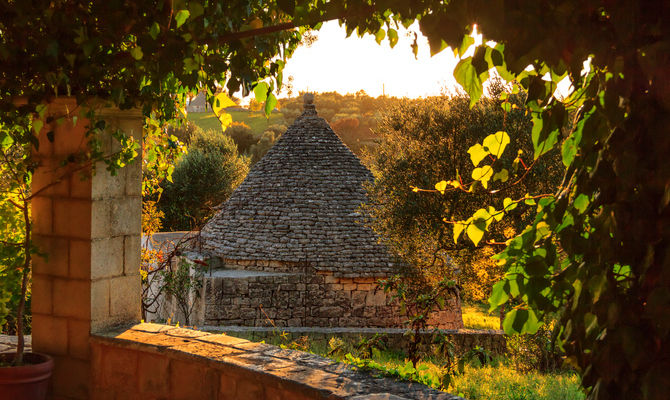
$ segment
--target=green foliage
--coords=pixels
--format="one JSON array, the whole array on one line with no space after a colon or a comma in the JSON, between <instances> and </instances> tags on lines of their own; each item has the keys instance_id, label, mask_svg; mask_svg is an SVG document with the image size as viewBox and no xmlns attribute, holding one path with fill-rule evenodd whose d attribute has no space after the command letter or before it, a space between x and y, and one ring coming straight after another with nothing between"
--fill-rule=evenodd
<instances>
[{"instance_id":1,"label":"green foliage","mask_svg":"<svg viewBox=\"0 0 670 400\"><path fill-rule=\"evenodd\" d=\"M164 181L163 186L163 192L158 204L160 209L165 215L163 226L165 230L189 230L201 227L204 223L214 212L213 207L217 206L228 198L236 187L242 182L248 171L249 160L239 156L234 142L229 136L212 131L205 131L197 130L192 138L188 153L179 160L172 175L172 181Z\"/></svg>"},{"instance_id":2,"label":"green foliage","mask_svg":"<svg viewBox=\"0 0 670 400\"><path fill-rule=\"evenodd\" d=\"M278 139L282 133L286 131L287 127L283 125L271 125L268 129L263 132L260 138L256 144L252 145L249 151L251 158L251 162L252 164L258 161L265 155Z\"/></svg>"},{"instance_id":3,"label":"green foliage","mask_svg":"<svg viewBox=\"0 0 670 400\"><path fill-rule=\"evenodd\" d=\"M556 336L554 330L550 327L543 325L533 334L516 334L507 336L507 353L509 361L517 371L524 373L532 371L543 372L547 372L558 371L563 366L562 359L564 355L555 344Z\"/></svg>"},{"instance_id":4,"label":"green foliage","mask_svg":"<svg viewBox=\"0 0 670 400\"><path fill-rule=\"evenodd\" d=\"M501 268L491 262L492 248L474 250L471 243L453 243L452 232L460 225L444 223L468 218L484 203L493 198L501 201L509 195L523 196L529 190L552 191L559 182L560 161L557 156L530 171L523 182L493 195L486 192L482 186L469 191L462 186L475 171L470 159L474 153L480 166L506 148L503 160L511 163L518 152L531 154L530 121L518 107L507 115L500 107L505 87L499 81L492 86L490 95L470 109L468 96L462 95L407 101L391 108L382 115L377 130L381 136L380 146L366 160L375 175L375 182L368 189L371 200L366 210L372 217L372 226L401 257L428 281L438 280L445 276L458 279L464 288L463 297L478 301L488 296L491 285L502 276ZM503 242L530 221L531 212L523 210L495 228L493 240ZM510 172L510 179L517 179L527 172L524 167ZM511 95L506 99L517 105L522 105L521 95ZM469 235L483 234L476 224L470 224ZM496 136L502 140L505 146L499 145ZM493 178L490 169L486 179ZM437 196L431 192L439 191L442 195ZM417 187L413 192L410 185Z\"/></svg>"},{"instance_id":5,"label":"green foliage","mask_svg":"<svg viewBox=\"0 0 670 400\"><path fill-rule=\"evenodd\" d=\"M564 165L562 185L551 193L530 189L531 196L506 196L507 201L483 199L479 207L463 219L449 221L457 228L455 239L464 231L472 242L478 242L499 224L490 220L509 215L509 206L532 207L535 217L498 257L507 270L503 283L495 286L490 300L493 308L509 303L505 326L512 332L535 332L547 314L561 313L561 338L568 360L582 372L582 382L591 398L665 398L670 389L668 349L670 345L670 323L666 313L670 303L670 229L669 170L666 156L670 153L670 104L666 69L670 55L670 27L666 22L667 2L661 1L603 3L599 1L576 2L563 0L546 4L529 1L516 2L513 7L500 1L483 6L475 1L428 2L418 9L383 3L376 4L372 17L348 23L346 28L361 34L378 32L382 21L414 19L419 13L420 27L435 54L448 46L465 51L464 39L475 23L484 40L470 57L461 59L455 73L474 102L482 96L482 83L492 70L527 93L523 107L532 119L532 162L530 169L558 150ZM483 186L481 173L463 185L467 191L476 191ZM521 161L504 162L504 156L487 165L508 169ZM565 79L573 87L569 93L556 93L557 85ZM441 180L460 181L456 172ZM432 188L439 179L422 186ZM498 186L488 193L499 194Z\"/></svg>"},{"instance_id":6,"label":"green foliage","mask_svg":"<svg viewBox=\"0 0 670 400\"><path fill-rule=\"evenodd\" d=\"M481 399L535 399L542 400L573 399L580 400L585 397L580 389L578 376L572 371L552 371L545 373L534 371L522 373L515 369L513 364L505 359L491 358L486 349L478 348L461 355L455 353L453 344L449 340L447 335L438 333L433 335L432 352L424 354L415 367L405 354L388 347L371 352L371 358L366 358L365 355L356 351L357 342L350 337L331 336L325 344L320 336L314 336L305 341L310 345L306 351L356 366L374 375L395 377L420 382L437 389ZM256 341L267 336L267 342L287 348L292 339L285 333L269 332L262 335L245 332L227 332L230 335ZM457 368L460 363L461 371Z\"/></svg>"},{"instance_id":7,"label":"green foliage","mask_svg":"<svg viewBox=\"0 0 670 400\"><path fill-rule=\"evenodd\" d=\"M22 276L21 271L24 259L24 249L21 245L24 241L25 223L21 214L12 203L18 201L18 197L9 191L13 180L8 169L3 168L0 177L0 182L2 186L0 190L0 235L4 245L0 247L0 332L6 334L15 330L15 326L11 325L15 318L16 311L20 297Z\"/></svg>"},{"instance_id":8,"label":"green foliage","mask_svg":"<svg viewBox=\"0 0 670 400\"><path fill-rule=\"evenodd\" d=\"M167 130L167 135L174 135L178 139L180 143L187 145L191 144L190 143L191 137L195 135L197 130L202 130L199 126L189 121L183 123L178 125L168 125Z\"/></svg>"},{"instance_id":9,"label":"green foliage","mask_svg":"<svg viewBox=\"0 0 670 400\"><path fill-rule=\"evenodd\" d=\"M424 363L417 365L408 360L405 363L398 366L390 366L382 364L370 359L356 357L350 354L346 354L343 362L351 364L361 369L379 371L386 375L398 377L402 379L414 381L436 388L442 387L441 378L443 377L437 371L431 370L429 366Z\"/></svg>"},{"instance_id":10,"label":"green foliage","mask_svg":"<svg viewBox=\"0 0 670 400\"><path fill-rule=\"evenodd\" d=\"M380 284L384 291L391 294L392 299L398 302L401 313L407 316L407 330L404 335L409 338L408 356L415 366L421 357L420 349L421 339L421 333L428 329L432 312L444 308L448 300L458 296L458 290L453 280L444 279L436 283L426 283L405 276L395 275L385 280L381 280Z\"/></svg>"},{"instance_id":11,"label":"green foliage","mask_svg":"<svg viewBox=\"0 0 670 400\"><path fill-rule=\"evenodd\" d=\"M231 126L226 130L225 134L233 139L233 140L237 146L238 150L241 154L247 154L249 151L252 145L256 144L258 140L252 132L250 127L244 123L233 122Z\"/></svg>"},{"instance_id":12,"label":"green foliage","mask_svg":"<svg viewBox=\"0 0 670 400\"><path fill-rule=\"evenodd\" d=\"M375 333L372 337L366 337L362 338L356 346L357 354L358 352L359 357L366 358L372 358L374 354L386 349L385 341L385 335L379 333Z\"/></svg>"},{"instance_id":13,"label":"green foliage","mask_svg":"<svg viewBox=\"0 0 670 400\"><path fill-rule=\"evenodd\" d=\"M132 7L122 2L57 2L39 0L28 2L11 1L0 4L0 81L2 85L0 104L0 139L5 167L11 167L15 184L7 193L18 196L13 213L22 213L26 222L18 240L23 242L22 263L3 264L3 276L13 275L11 268L22 275L17 312L19 339L16 362L22 363L22 324L28 290L32 255L35 251L30 233L29 212L32 173L39 165L31 154L39 148L38 136L42 133L51 143L61 139L54 137L55 125L85 119L91 122L86 127L86 145L73 154L64 155L61 166L65 172L103 163L112 174L137 155L138 145L122 131L109 132L105 122L96 116L97 109L108 104L122 109L139 108L147 118L143 141L144 173L143 194L152 198L160 194L160 181L170 177L181 146L175 136L164 134L167 123L184 115L183 107L190 94L205 89L212 100L218 82L224 84L231 93L241 89L246 93L256 81L267 80L271 89L281 86L281 73L285 62L300 41L305 28L277 30L275 34L260 36L254 31L240 37L239 32L247 31L251 21L258 21L257 25L278 23L290 18L275 2L260 4L243 0L223 3L198 0L165 2L151 1ZM47 116L48 104L57 96L73 96L77 103L65 115ZM118 145L119 152L103 154L102 132L110 133ZM1 244L0 258L18 244L11 238ZM10 161L7 155L18 148L23 157ZM3 284L1 297L4 308L7 304L6 290L14 291ZM32 188L35 192L45 188Z\"/></svg>"},{"instance_id":14,"label":"green foliage","mask_svg":"<svg viewBox=\"0 0 670 400\"><path fill-rule=\"evenodd\" d=\"M327 353L329 357L343 357L346 352L346 343L340 338L334 336L329 339L328 344L329 349L328 353Z\"/></svg>"}]
</instances>

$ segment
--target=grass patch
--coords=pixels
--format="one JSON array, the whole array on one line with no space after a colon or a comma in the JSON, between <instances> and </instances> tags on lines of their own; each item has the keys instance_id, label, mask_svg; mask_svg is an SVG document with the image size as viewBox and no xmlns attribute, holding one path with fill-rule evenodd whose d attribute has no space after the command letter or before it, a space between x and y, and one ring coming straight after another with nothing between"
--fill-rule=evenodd
<instances>
[{"instance_id":1,"label":"grass patch","mask_svg":"<svg viewBox=\"0 0 670 400\"><path fill-rule=\"evenodd\" d=\"M230 113L234 122L242 122L248 125L251 129L253 133L258 134L262 133L268 126L275 124L285 124L285 123L282 113L272 113L268 120L263 112L231 111ZM220 131L220 124L216 116L211 112L196 113L192 112L188 114L188 120L194 123L204 130L211 130Z\"/></svg>"},{"instance_id":2,"label":"grass patch","mask_svg":"<svg viewBox=\"0 0 670 400\"><path fill-rule=\"evenodd\" d=\"M486 366L478 368L466 367L464 373L454 376L450 389L452 393L466 398L470 400L498 399L507 400L581 400L586 397L580 388L578 375L571 373L540 374L531 372L522 374L508 366L499 365L497 366Z\"/></svg>"},{"instance_id":3,"label":"grass patch","mask_svg":"<svg viewBox=\"0 0 670 400\"><path fill-rule=\"evenodd\" d=\"M498 314L492 315L488 314L488 305L480 303L474 303L468 304L464 303L462 306L462 315L464 327L470 329L491 329L496 330L500 329L500 320Z\"/></svg>"},{"instance_id":4,"label":"grass patch","mask_svg":"<svg viewBox=\"0 0 670 400\"><path fill-rule=\"evenodd\" d=\"M466 364L462 374L453 374L449 384L446 378L445 358L438 355L428 355L414 367L406 358L406 354L396 349L374 349L370 358L362 355L355 340L329 337L312 338L305 336L292 339L290 335L268 332L262 341L266 343L309 352L338 361L354 365L373 374L390 376L422 383L437 389L446 391L471 400L496 399L509 400L582 400L586 397L580 388L578 375L569 372L543 373L520 373L504 358L495 359L491 365L482 366L475 359ZM260 333L238 332L231 332L230 335L256 341L261 341ZM481 306L474 304L473 309L482 314ZM334 351L333 340L338 347L338 351Z\"/></svg>"}]
</instances>

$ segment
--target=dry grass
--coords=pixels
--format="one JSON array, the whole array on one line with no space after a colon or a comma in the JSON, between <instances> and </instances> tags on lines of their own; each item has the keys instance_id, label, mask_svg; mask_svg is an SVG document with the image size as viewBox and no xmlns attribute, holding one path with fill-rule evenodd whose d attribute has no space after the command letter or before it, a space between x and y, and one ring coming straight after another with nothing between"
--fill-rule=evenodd
<instances>
[{"instance_id":1,"label":"dry grass","mask_svg":"<svg viewBox=\"0 0 670 400\"><path fill-rule=\"evenodd\" d=\"M488 305L477 303L468 304L464 303L462 306L462 314L464 327L470 329L492 329L496 330L500 329L500 320L496 312L494 315L488 314Z\"/></svg>"}]
</instances>

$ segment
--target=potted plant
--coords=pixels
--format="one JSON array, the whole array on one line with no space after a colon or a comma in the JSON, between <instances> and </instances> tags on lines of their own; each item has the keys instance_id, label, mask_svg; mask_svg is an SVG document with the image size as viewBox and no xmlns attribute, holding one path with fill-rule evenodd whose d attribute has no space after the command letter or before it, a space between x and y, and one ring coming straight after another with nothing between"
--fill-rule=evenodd
<instances>
[{"instance_id":1,"label":"potted plant","mask_svg":"<svg viewBox=\"0 0 670 400\"><path fill-rule=\"evenodd\" d=\"M0 354L0 399L42 399L46 397L49 379L54 365L53 359L47 355L36 353L25 352L25 315L30 293L30 279L32 258L37 252L32 240L30 212L31 188L31 177L34 166L30 159L29 147L13 140L16 131L10 133L10 129L21 129L19 126L12 128L2 124L0 131L0 192L0 325L6 325L7 316L11 315L16 324L17 345L15 352ZM15 309L10 313L10 307Z\"/></svg>"}]
</instances>

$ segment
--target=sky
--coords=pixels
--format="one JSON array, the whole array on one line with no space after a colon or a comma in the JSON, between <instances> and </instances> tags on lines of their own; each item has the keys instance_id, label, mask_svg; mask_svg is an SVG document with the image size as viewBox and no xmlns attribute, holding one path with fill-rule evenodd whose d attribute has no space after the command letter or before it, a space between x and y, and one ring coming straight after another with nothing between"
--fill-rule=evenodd
<instances>
[{"instance_id":1,"label":"sky","mask_svg":"<svg viewBox=\"0 0 670 400\"><path fill-rule=\"evenodd\" d=\"M402 28L398 31L399 40L395 47L391 49L387 39L379 46L372 35L365 35L362 39L354 34L347 39L345 29L335 21L324 23L321 29L315 32L319 39L310 47L300 46L288 61L284 70L285 83L288 76L293 76L294 95L301 91L323 92L336 91L343 94L356 92L362 89L370 96L376 97L384 93L391 96L415 98L441 94L442 89L454 90L458 85L453 78L453 70L458 61L449 48L431 58L428 42L420 33L417 24L410 26L409 31ZM419 32L419 56L415 59L411 46L414 37L411 31Z\"/></svg>"}]
</instances>

